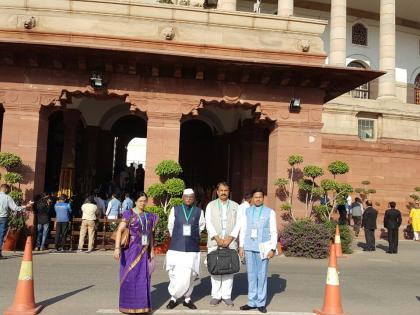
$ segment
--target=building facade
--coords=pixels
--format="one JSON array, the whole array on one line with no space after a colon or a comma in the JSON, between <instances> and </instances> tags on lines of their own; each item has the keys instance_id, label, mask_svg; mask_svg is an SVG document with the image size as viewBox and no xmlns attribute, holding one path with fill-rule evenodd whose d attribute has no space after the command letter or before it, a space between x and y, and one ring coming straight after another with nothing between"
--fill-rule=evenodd
<instances>
[{"instance_id":1,"label":"building facade","mask_svg":"<svg viewBox=\"0 0 420 315\"><path fill-rule=\"evenodd\" d=\"M232 184L234 199L238 200L255 185L267 188L269 205L278 209L283 201L276 194L275 179L288 175L287 157L292 154L303 154L306 163L324 166L336 159L348 162L351 171L340 179L357 186L365 179L378 191L374 198L385 208L389 198L396 200L403 208L416 182L420 111L414 103L420 101L416 87L419 69L419 21L408 1L383 0L370 2L343 0L321 1L278 0L257 5L248 1L220 0L216 8L203 8L202 2L185 1L178 4L119 0L105 1L14 1L0 0L0 103L2 107L1 150L20 154L26 166L24 187L27 198L46 189L83 193L113 179L124 166L128 141L136 137L147 138L145 187L159 180L154 173L155 166L163 159L179 160L184 169L183 178L203 196L219 181L226 180ZM292 100L301 102L297 111L289 107ZM296 205L303 210L303 204L297 200Z\"/></svg>"}]
</instances>

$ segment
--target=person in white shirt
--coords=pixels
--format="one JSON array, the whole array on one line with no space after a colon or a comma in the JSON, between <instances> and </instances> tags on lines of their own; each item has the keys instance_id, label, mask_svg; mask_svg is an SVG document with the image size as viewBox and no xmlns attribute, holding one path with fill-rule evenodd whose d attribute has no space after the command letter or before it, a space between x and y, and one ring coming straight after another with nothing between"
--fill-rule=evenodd
<instances>
[{"instance_id":1,"label":"person in white shirt","mask_svg":"<svg viewBox=\"0 0 420 315\"><path fill-rule=\"evenodd\" d=\"M245 311L254 309L258 309L262 313L266 313L267 287L267 277L269 260L277 253L278 234L276 222L276 215L274 210L267 207L263 204L264 200L264 190L257 188L252 191L253 201L253 205L246 210L245 214L241 219L241 224L239 240L239 252L241 259L245 258L247 267L248 287L248 303L239 308Z\"/></svg>"},{"instance_id":2,"label":"person in white shirt","mask_svg":"<svg viewBox=\"0 0 420 315\"><path fill-rule=\"evenodd\" d=\"M238 217L239 213L237 203L229 199L230 190L229 186L226 182L222 182L217 185L217 193L218 199L212 201L207 205L205 214L206 222L206 226L208 234L208 240L207 245L209 253L215 250L219 247L227 247L237 250L237 242L233 240L238 237L239 227ZM229 274L225 275L211 275L211 280L212 288L210 305L215 306L219 304L222 300L228 306L234 307L234 303L231 299L233 280L233 274Z\"/></svg>"},{"instance_id":3,"label":"person in white shirt","mask_svg":"<svg viewBox=\"0 0 420 315\"><path fill-rule=\"evenodd\" d=\"M178 305L177 299L184 297L183 305L190 309L198 309L191 300L191 296L194 286L195 279L198 279L200 263L200 235L205 227L205 219L203 210L194 206L195 197L193 190L189 188L184 190L182 198L183 202L181 205L173 207L168 218L168 228L171 238L169 249L166 255L166 269L168 272L170 280L168 290L171 296L170 300L166 307L171 310Z\"/></svg>"},{"instance_id":4,"label":"person in white shirt","mask_svg":"<svg viewBox=\"0 0 420 315\"><path fill-rule=\"evenodd\" d=\"M347 218L348 216L347 222L348 220L348 225L351 225L351 212L352 198L349 194L346 199L346 204Z\"/></svg>"},{"instance_id":5,"label":"person in white shirt","mask_svg":"<svg viewBox=\"0 0 420 315\"><path fill-rule=\"evenodd\" d=\"M87 231L88 233L88 249L86 253L90 253L93 249L95 233L95 222L99 213L99 211L93 196L89 196L84 203L81 208L83 214L82 217L82 221L80 231L79 241L78 248L78 252L82 252L83 248L84 241Z\"/></svg>"},{"instance_id":6,"label":"person in white shirt","mask_svg":"<svg viewBox=\"0 0 420 315\"><path fill-rule=\"evenodd\" d=\"M245 214L245 210L251 206L252 200L252 195L249 193L247 193L244 197L241 204L240 204L238 208L239 214L240 215L241 215Z\"/></svg>"}]
</instances>

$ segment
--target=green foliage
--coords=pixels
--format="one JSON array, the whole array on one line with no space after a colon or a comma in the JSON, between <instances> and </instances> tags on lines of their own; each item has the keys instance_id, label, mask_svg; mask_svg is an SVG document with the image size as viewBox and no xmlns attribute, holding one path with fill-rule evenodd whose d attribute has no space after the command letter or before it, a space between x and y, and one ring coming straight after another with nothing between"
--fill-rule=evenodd
<instances>
[{"instance_id":1,"label":"green foliage","mask_svg":"<svg viewBox=\"0 0 420 315\"><path fill-rule=\"evenodd\" d=\"M352 246L353 238L352 234L348 225L344 224L345 225L339 225L340 236L342 249L343 253L347 254L351 254L352 252ZM334 237L337 223L334 221L327 221L324 223L328 228L332 236L333 237Z\"/></svg>"},{"instance_id":2,"label":"green foliage","mask_svg":"<svg viewBox=\"0 0 420 315\"><path fill-rule=\"evenodd\" d=\"M420 192L420 187L416 187L413 189L417 192Z\"/></svg>"},{"instance_id":3,"label":"green foliage","mask_svg":"<svg viewBox=\"0 0 420 315\"><path fill-rule=\"evenodd\" d=\"M157 166L155 170L155 173L159 176L163 178L171 178L179 176L183 171L182 168L178 162L171 160L162 160Z\"/></svg>"},{"instance_id":4,"label":"green foliage","mask_svg":"<svg viewBox=\"0 0 420 315\"><path fill-rule=\"evenodd\" d=\"M9 170L17 168L21 166L22 166L22 162L21 158L17 155L12 153L4 152L0 152L0 166L6 168L4 169Z\"/></svg>"},{"instance_id":5,"label":"green foliage","mask_svg":"<svg viewBox=\"0 0 420 315\"><path fill-rule=\"evenodd\" d=\"M161 183L157 183L150 186L147 191L148 196L149 196L153 198L159 199L164 197L166 192L164 184Z\"/></svg>"},{"instance_id":6,"label":"green foliage","mask_svg":"<svg viewBox=\"0 0 420 315\"><path fill-rule=\"evenodd\" d=\"M318 177L322 176L324 173L323 169L321 167L313 165L309 165L304 167L303 172L304 176L312 178L313 180Z\"/></svg>"},{"instance_id":7,"label":"green foliage","mask_svg":"<svg viewBox=\"0 0 420 315\"><path fill-rule=\"evenodd\" d=\"M172 207L177 206L177 205L181 205L183 202L182 198L174 197L172 197L169 202L171 208Z\"/></svg>"},{"instance_id":8,"label":"green foliage","mask_svg":"<svg viewBox=\"0 0 420 315\"><path fill-rule=\"evenodd\" d=\"M378 207L382 206L381 205L381 203L379 202L375 202L375 206Z\"/></svg>"},{"instance_id":9,"label":"green foliage","mask_svg":"<svg viewBox=\"0 0 420 315\"><path fill-rule=\"evenodd\" d=\"M164 187L167 194L172 197L178 197L182 195L183 191L185 188L185 184L183 180L178 178L170 178L172 179L168 179L164 184Z\"/></svg>"},{"instance_id":10,"label":"green foliage","mask_svg":"<svg viewBox=\"0 0 420 315\"><path fill-rule=\"evenodd\" d=\"M289 211L291 210L291 206L290 204L286 202L287 203L283 203L280 208L282 211Z\"/></svg>"},{"instance_id":11,"label":"green foliage","mask_svg":"<svg viewBox=\"0 0 420 315\"><path fill-rule=\"evenodd\" d=\"M23 229L26 225L26 221L28 217L26 213L22 211L14 212L16 211L9 211L8 216L8 225L10 230L19 230Z\"/></svg>"},{"instance_id":12,"label":"green foliage","mask_svg":"<svg viewBox=\"0 0 420 315\"><path fill-rule=\"evenodd\" d=\"M154 236L155 240L158 245L163 244L168 237L169 237L169 233L167 229L168 220L168 216L165 212L163 208L158 206L153 205L151 206L147 206L145 210L152 213L156 214L158 217L158 221L155 227Z\"/></svg>"},{"instance_id":13,"label":"green foliage","mask_svg":"<svg viewBox=\"0 0 420 315\"><path fill-rule=\"evenodd\" d=\"M298 185L299 189L305 192L310 192L312 189L312 181L310 180L301 179L298 181Z\"/></svg>"},{"instance_id":14,"label":"green foliage","mask_svg":"<svg viewBox=\"0 0 420 315\"><path fill-rule=\"evenodd\" d=\"M21 182L23 180L23 176L20 174L13 172L7 172L3 177L5 182L12 185Z\"/></svg>"},{"instance_id":15,"label":"green foliage","mask_svg":"<svg viewBox=\"0 0 420 315\"><path fill-rule=\"evenodd\" d=\"M178 3L179 5L190 6L190 0L180 0Z\"/></svg>"},{"instance_id":16,"label":"green foliage","mask_svg":"<svg viewBox=\"0 0 420 315\"><path fill-rule=\"evenodd\" d=\"M411 194L410 197L412 199L415 201L419 201L420 200L420 196L416 194Z\"/></svg>"},{"instance_id":17,"label":"green foliage","mask_svg":"<svg viewBox=\"0 0 420 315\"><path fill-rule=\"evenodd\" d=\"M175 4L171 1L173 0L159 0L157 1L161 4Z\"/></svg>"},{"instance_id":18,"label":"green foliage","mask_svg":"<svg viewBox=\"0 0 420 315\"><path fill-rule=\"evenodd\" d=\"M324 189L324 191L328 192L329 191L336 190L337 188L337 182L335 180L329 179L323 179L321 182L320 186Z\"/></svg>"},{"instance_id":19,"label":"green foliage","mask_svg":"<svg viewBox=\"0 0 420 315\"><path fill-rule=\"evenodd\" d=\"M292 155L288 157L288 161L289 165L293 167L295 165L303 163L303 156L299 155Z\"/></svg>"},{"instance_id":20,"label":"green foliage","mask_svg":"<svg viewBox=\"0 0 420 315\"><path fill-rule=\"evenodd\" d=\"M282 187L286 186L289 182L289 180L285 178L280 178L276 179L276 180L274 184L275 186Z\"/></svg>"},{"instance_id":21,"label":"green foliage","mask_svg":"<svg viewBox=\"0 0 420 315\"><path fill-rule=\"evenodd\" d=\"M334 177L339 174L344 174L348 172L349 172L349 168L348 164L342 161L336 160L338 161L334 161L329 164L328 169L333 176L334 174Z\"/></svg>"},{"instance_id":22,"label":"green foliage","mask_svg":"<svg viewBox=\"0 0 420 315\"><path fill-rule=\"evenodd\" d=\"M14 190L9 193L10 197L14 200L16 204L21 204L23 200L23 192L19 190Z\"/></svg>"},{"instance_id":23,"label":"green foliage","mask_svg":"<svg viewBox=\"0 0 420 315\"><path fill-rule=\"evenodd\" d=\"M329 220L329 216L331 209L331 207L327 205L324 205L318 204L313 206L313 212L315 216L318 220L320 222L325 222Z\"/></svg>"},{"instance_id":24,"label":"green foliage","mask_svg":"<svg viewBox=\"0 0 420 315\"><path fill-rule=\"evenodd\" d=\"M294 222L287 224L280 236L280 241L284 252L286 256L315 258L325 258L328 256L329 248L329 244L332 236L328 227L324 224L315 223L311 219L305 218L307 219L298 219Z\"/></svg>"},{"instance_id":25,"label":"green foliage","mask_svg":"<svg viewBox=\"0 0 420 315\"><path fill-rule=\"evenodd\" d=\"M370 185L370 181L366 180L365 180L360 183L364 186L361 188L356 188L354 191L359 194L363 202L364 202L368 199L370 194L375 194L376 192L376 190L372 188L368 188L367 186Z\"/></svg>"}]
</instances>

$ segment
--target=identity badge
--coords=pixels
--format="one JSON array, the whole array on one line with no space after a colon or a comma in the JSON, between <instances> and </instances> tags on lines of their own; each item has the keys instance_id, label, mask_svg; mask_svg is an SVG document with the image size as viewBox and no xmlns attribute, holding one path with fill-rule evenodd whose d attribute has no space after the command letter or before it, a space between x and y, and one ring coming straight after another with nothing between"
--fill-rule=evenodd
<instances>
[{"instance_id":1,"label":"identity badge","mask_svg":"<svg viewBox=\"0 0 420 315\"><path fill-rule=\"evenodd\" d=\"M183 227L183 236L191 236L191 225L189 224L184 224Z\"/></svg>"},{"instance_id":2,"label":"identity badge","mask_svg":"<svg viewBox=\"0 0 420 315\"><path fill-rule=\"evenodd\" d=\"M142 235L142 245L144 246L148 245L148 236L146 235Z\"/></svg>"},{"instance_id":3,"label":"identity badge","mask_svg":"<svg viewBox=\"0 0 420 315\"><path fill-rule=\"evenodd\" d=\"M257 229L252 229L251 232L251 237L252 239L256 239L258 235L257 233Z\"/></svg>"}]
</instances>

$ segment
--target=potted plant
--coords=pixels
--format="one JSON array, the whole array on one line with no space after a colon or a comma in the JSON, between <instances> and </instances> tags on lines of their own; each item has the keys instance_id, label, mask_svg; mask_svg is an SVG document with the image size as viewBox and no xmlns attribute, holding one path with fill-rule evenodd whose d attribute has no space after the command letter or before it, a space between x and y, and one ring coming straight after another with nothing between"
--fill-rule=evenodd
<instances>
[{"instance_id":1,"label":"potted plant","mask_svg":"<svg viewBox=\"0 0 420 315\"><path fill-rule=\"evenodd\" d=\"M22 164L21 158L15 154L7 152L0 152L0 167L6 171L1 177L5 183L9 185L11 190L9 195L14 200L16 204L21 204L23 200L23 193L19 187L19 183L23 180L23 176L18 171ZM8 216L8 230L5 238L5 242L3 246L3 250L14 250L21 234L21 232L26 225L26 221L28 217L24 212L19 212L9 211Z\"/></svg>"}]
</instances>

